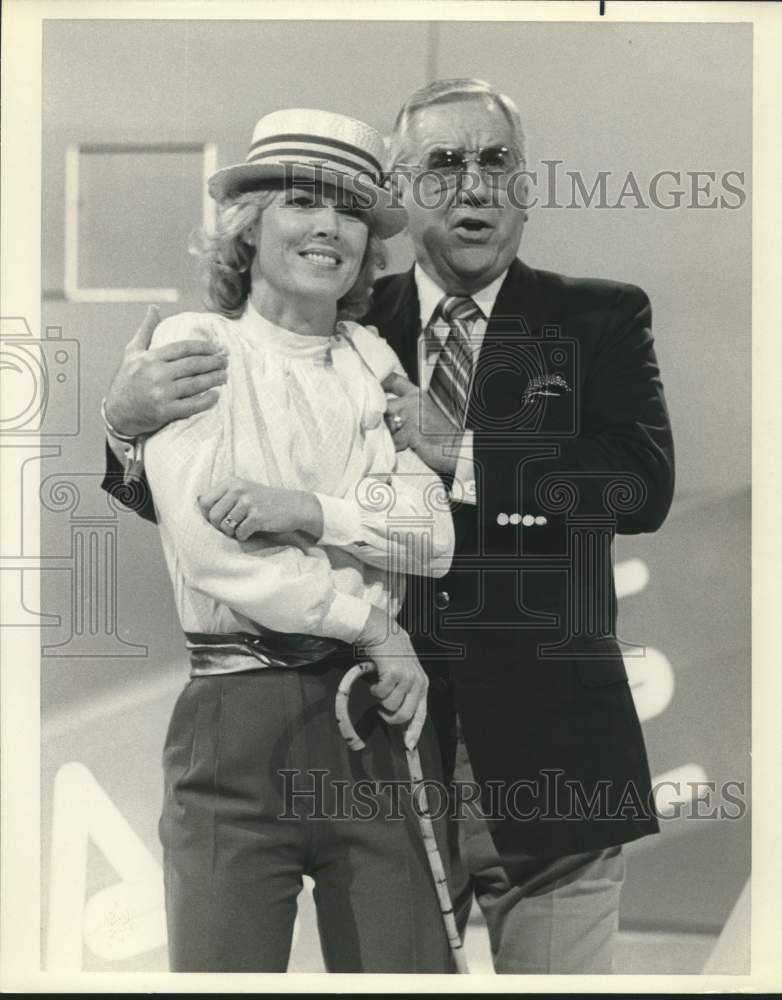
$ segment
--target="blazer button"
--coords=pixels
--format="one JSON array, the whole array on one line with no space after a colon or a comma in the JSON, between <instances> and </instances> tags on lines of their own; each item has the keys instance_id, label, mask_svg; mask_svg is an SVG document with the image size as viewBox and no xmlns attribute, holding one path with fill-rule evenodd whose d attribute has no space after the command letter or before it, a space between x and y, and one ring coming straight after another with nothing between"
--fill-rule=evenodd
<instances>
[{"instance_id":1,"label":"blazer button","mask_svg":"<svg viewBox=\"0 0 782 1000\"><path fill-rule=\"evenodd\" d=\"M501 526L506 526L509 522L509 516L505 513L499 513L496 518L497 524Z\"/></svg>"},{"instance_id":2,"label":"blazer button","mask_svg":"<svg viewBox=\"0 0 782 1000\"><path fill-rule=\"evenodd\" d=\"M528 514L523 516L522 521L523 526L528 527L532 526L535 522L534 516Z\"/></svg>"},{"instance_id":3,"label":"blazer button","mask_svg":"<svg viewBox=\"0 0 782 1000\"><path fill-rule=\"evenodd\" d=\"M435 593L434 603L437 610L446 610L450 605L450 594L446 591L442 590Z\"/></svg>"},{"instance_id":4,"label":"blazer button","mask_svg":"<svg viewBox=\"0 0 782 1000\"><path fill-rule=\"evenodd\" d=\"M509 521L511 525L517 525L522 521L522 516L518 512L514 512L509 516Z\"/></svg>"}]
</instances>

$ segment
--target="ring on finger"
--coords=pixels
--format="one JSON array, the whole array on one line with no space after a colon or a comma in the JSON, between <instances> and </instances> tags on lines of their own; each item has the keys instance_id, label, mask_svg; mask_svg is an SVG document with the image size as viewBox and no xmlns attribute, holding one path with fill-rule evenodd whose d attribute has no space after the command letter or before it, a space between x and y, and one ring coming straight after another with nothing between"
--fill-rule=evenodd
<instances>
[{"instance_id":1,"label":"ring on finger","mask_svg":"<svg viewBox=\"0 0 782 1000\"><path fill-rule=\"evenodd\" d=\"M230 528L235 527L237 523L234 519L227 515L223 520L223 524Z\"/></svg>"},{"instance_id":2,"label":"ring on finger","mask_svg":"<svg viewBox=\"0 0 782 1000\"><path fill-rule=\"evenodd\" d=\"M394 431L398 430L402 427L403 423L402 417L395 413L391 418L391 422L393 426Z\"/></svg>"}]
</instances>

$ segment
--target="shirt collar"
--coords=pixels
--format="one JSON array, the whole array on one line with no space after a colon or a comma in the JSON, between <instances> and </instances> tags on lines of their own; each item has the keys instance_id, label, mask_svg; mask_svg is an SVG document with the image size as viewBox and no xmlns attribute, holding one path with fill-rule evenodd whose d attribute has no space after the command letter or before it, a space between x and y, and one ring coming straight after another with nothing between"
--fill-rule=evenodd
<instances>
[{"instance_id":1,"label":"shirt collar","mask_svg":"<svg viewBox=\"0 0 782 1000\"><path fill-rule=\"evenodd\" d=\"M416 263L414 269L414 278L417 288L422 326L423 329L429 324L436 309L446 292ZM500 275L484 288L471 296L481 310L486 318L490 317L494 307L501 286L507 274L507 269Z\"/></svg>"}]
</instances>

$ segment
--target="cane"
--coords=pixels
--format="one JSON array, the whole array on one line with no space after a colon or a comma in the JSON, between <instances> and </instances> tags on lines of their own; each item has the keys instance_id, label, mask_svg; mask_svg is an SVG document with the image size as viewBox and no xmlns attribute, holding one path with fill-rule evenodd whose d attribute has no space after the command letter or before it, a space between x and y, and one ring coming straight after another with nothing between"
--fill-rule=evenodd
<instances>
[{"instance_id":1,"label":"cane","mask_svg":"<svg viewBox=\"0 0 782 1000\"><path fill-rule=\"evenodd\" d=\"M457 972L461 974L469 973L460 936L456 924L443 864L437 845L432 823L417 744L426 716L424 700L420 705L408 728L405 739L407 762L413 790L413 801L433 878L447 937ZM335 702L335 713L339 731L351 750L360 751L365 745L354 728L350 719L348 708L349 693L354 682L358 677L376 669L373 662L362 662L348 670L339 685Z\"/></svg>"}]
</instances>

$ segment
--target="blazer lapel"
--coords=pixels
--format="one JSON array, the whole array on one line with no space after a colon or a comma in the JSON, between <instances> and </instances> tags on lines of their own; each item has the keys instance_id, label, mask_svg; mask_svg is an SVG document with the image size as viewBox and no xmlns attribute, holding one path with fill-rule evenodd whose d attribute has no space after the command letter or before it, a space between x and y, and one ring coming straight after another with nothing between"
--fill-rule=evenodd
<instances>
[{"instance_id":1,"label":"blazer lapel","mask_svg":"<svg viewBox=\"0 0 782 1000\"><path fill-rule=\"evenodd\" d=\"M488 325L487 334L515 331L520 334L534 335L541 327L543 320L543 303L537 273L517 258L512 263L498 294Z\"/></svg>"},{"instance_id":2,"label":"blazer lapel","mask_svg":"<svg viewBox=\"0 0 782 1000\"><path fill-rule=\"evenodd\" d=\"M418 342L421 326L419 301L412 267L409 271L389 279L383 291L383 323L380 331L395 350L406 372L415 384L419 384L418 355Z\"/></svg>"},{"instance_id":3,"label":"blazer lapel","mask_svg":"<svg viewBox=\"0 0 782 1000\"><path fill-rule=\"evenodd\" d=\"M536 272L516 258L512 263L496 299L479 355L474 377L466 424L469 429L480 431L506 431L511 429L508 422L518 409L520 396L526 387L529 377L520 355L513 347L520 338L535 339L543 322L543 305Z\"/></svg>"}]
</instances>

